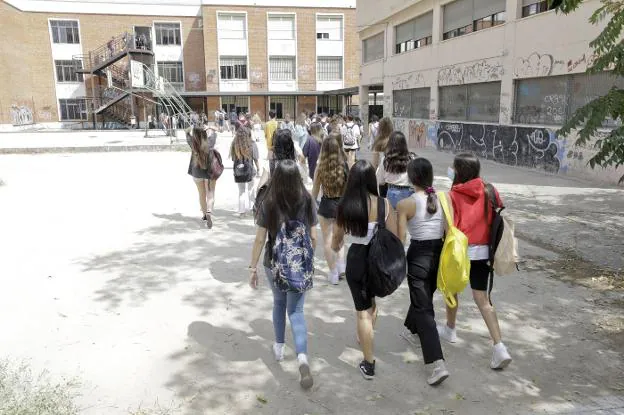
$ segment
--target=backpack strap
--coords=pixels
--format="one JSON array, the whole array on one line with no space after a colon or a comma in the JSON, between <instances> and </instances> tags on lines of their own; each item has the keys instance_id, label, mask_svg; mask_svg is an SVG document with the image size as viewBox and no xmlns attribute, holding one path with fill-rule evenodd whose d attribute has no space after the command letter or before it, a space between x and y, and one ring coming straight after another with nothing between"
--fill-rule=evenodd
<instances>
[{"instance_id":1,"label":"backpack strap","mask_svg":"<svg viewBox=\"0 0 624 415\"><path fill-rule=\"evenodd\" d=\"M447 222L448 228L449 230L453 225L453 221L451 217L450 212L448 201L445 193L441 192L438 196L439 201L443 211Z\"/></svg>"},{"instance_id":2,"label":"backpack strap","mask_svg":"<svg viewBox=\"0 0 624 415\"><path fill-rule=\"evenodd\" d=\"M377 200L378 204L378 208L377 223L378 229L384 229L385 227L386 218L385 211L385 199L378 196Z\"/></svg>"}]
</instances>

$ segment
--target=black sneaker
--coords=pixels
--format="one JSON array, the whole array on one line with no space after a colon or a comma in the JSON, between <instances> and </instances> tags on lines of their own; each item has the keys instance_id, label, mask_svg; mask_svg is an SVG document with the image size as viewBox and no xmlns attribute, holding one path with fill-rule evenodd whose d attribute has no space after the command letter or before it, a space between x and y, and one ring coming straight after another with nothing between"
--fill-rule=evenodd
<instances>
[{"instance_id":1,"label":"black sneaker","mask_svg":"<svg viewBox=\"0 0 624 415\"><path fill-rule=\"evenodd\" d=\"M206 217L205 222L206 220L206 225L208 229L212 229L213 225L213 220L212 222L211 214L208 214L204 217Z\"/></svg>"},{"instance_id":2,"label":"black sneaker","mask_svg":"<svg viewBox=\"0 0 624 415\"><path fill-rule=\"evenodd\" d=\"M368 361L364 360L359 364L360 371L362 375L365 379L370 380L374 379L375 373L375 361L372 362L374 363L369 363Z\"/></svg>"},{"instance_id":3,"label":"black sneaker","mask_svg":"<svg viewBox=\"0 0 624 415\"><path fill-rule=\"evenodd\" d=\"M207 216L204 214L202 218L202 221L206 221L207 220Z\"/></svg>"}]
</instances>

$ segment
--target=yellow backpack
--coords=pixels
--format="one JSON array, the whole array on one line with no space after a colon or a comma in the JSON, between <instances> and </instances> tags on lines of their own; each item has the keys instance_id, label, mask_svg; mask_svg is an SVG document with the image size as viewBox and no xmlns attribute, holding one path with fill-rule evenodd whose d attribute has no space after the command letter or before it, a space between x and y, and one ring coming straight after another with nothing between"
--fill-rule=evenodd
<instances>
[{"instance_id":1,"label":"yellow backpack","mask_svg":"<svg viewBox=\"0 0 624 415\"><path fill-rule=\"evenodd\" d=\"M440 193L439 198L442 209L448 225L441 254L437 278L437 286L443 295L448 307L455 308L457 305L454 295L463 291L469 282L470 266L470 260L468 256L468 240L467 236L455 227L450 212L449 203L444 193Z\"/></svg>"}]
</instances>

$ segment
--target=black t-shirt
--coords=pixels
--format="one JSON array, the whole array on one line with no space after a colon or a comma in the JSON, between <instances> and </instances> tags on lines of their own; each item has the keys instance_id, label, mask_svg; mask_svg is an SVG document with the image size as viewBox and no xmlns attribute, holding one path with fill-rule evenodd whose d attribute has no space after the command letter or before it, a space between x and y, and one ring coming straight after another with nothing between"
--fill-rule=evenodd
<instances>
[{"instance_id":1,"label":"black t-shirt","mask_svg":"<svg viewBox=\"0 0 624 415\"><path fill-rule=\"evenodd\" d=\"M266 204L262 203L257 215L256 224L260 227L266 228L268 232L267 242L265 246L263 265L266 267L270 268L272 264L272 252L277 232L277 230L268 229L268 212L266 208ZM307 199L306 203L302 203L299 208L296 217L290 219L293 220L299 220L305 224L309 232L311 228L317 225L318 221L315 204L309 199ZM308 202L312 204L312 221L308 224L307 211L307 204Z\"/></svg>"}]
</instances>

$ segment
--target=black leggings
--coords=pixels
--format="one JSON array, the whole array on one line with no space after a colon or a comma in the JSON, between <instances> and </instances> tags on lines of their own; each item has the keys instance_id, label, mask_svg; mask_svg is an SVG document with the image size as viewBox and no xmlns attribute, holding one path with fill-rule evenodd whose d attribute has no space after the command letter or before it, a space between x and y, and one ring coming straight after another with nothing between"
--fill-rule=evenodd
<instances>
[{"instance_id":1,"label":"black leggings","mask_svg":"<svg viewBox=\"0 0 624 415\"><path fill-rule=\"evenodd\" d=\"M437 286L437 275L442 244L442 240L434 240L418 241L412 240L407 254L408 274L408 280L410 295L410 306L404 324L413 334L418 334L421 343L425 365L444 358L436 326L433 302L433 295Z\"/></svg>"}]
</instances>

